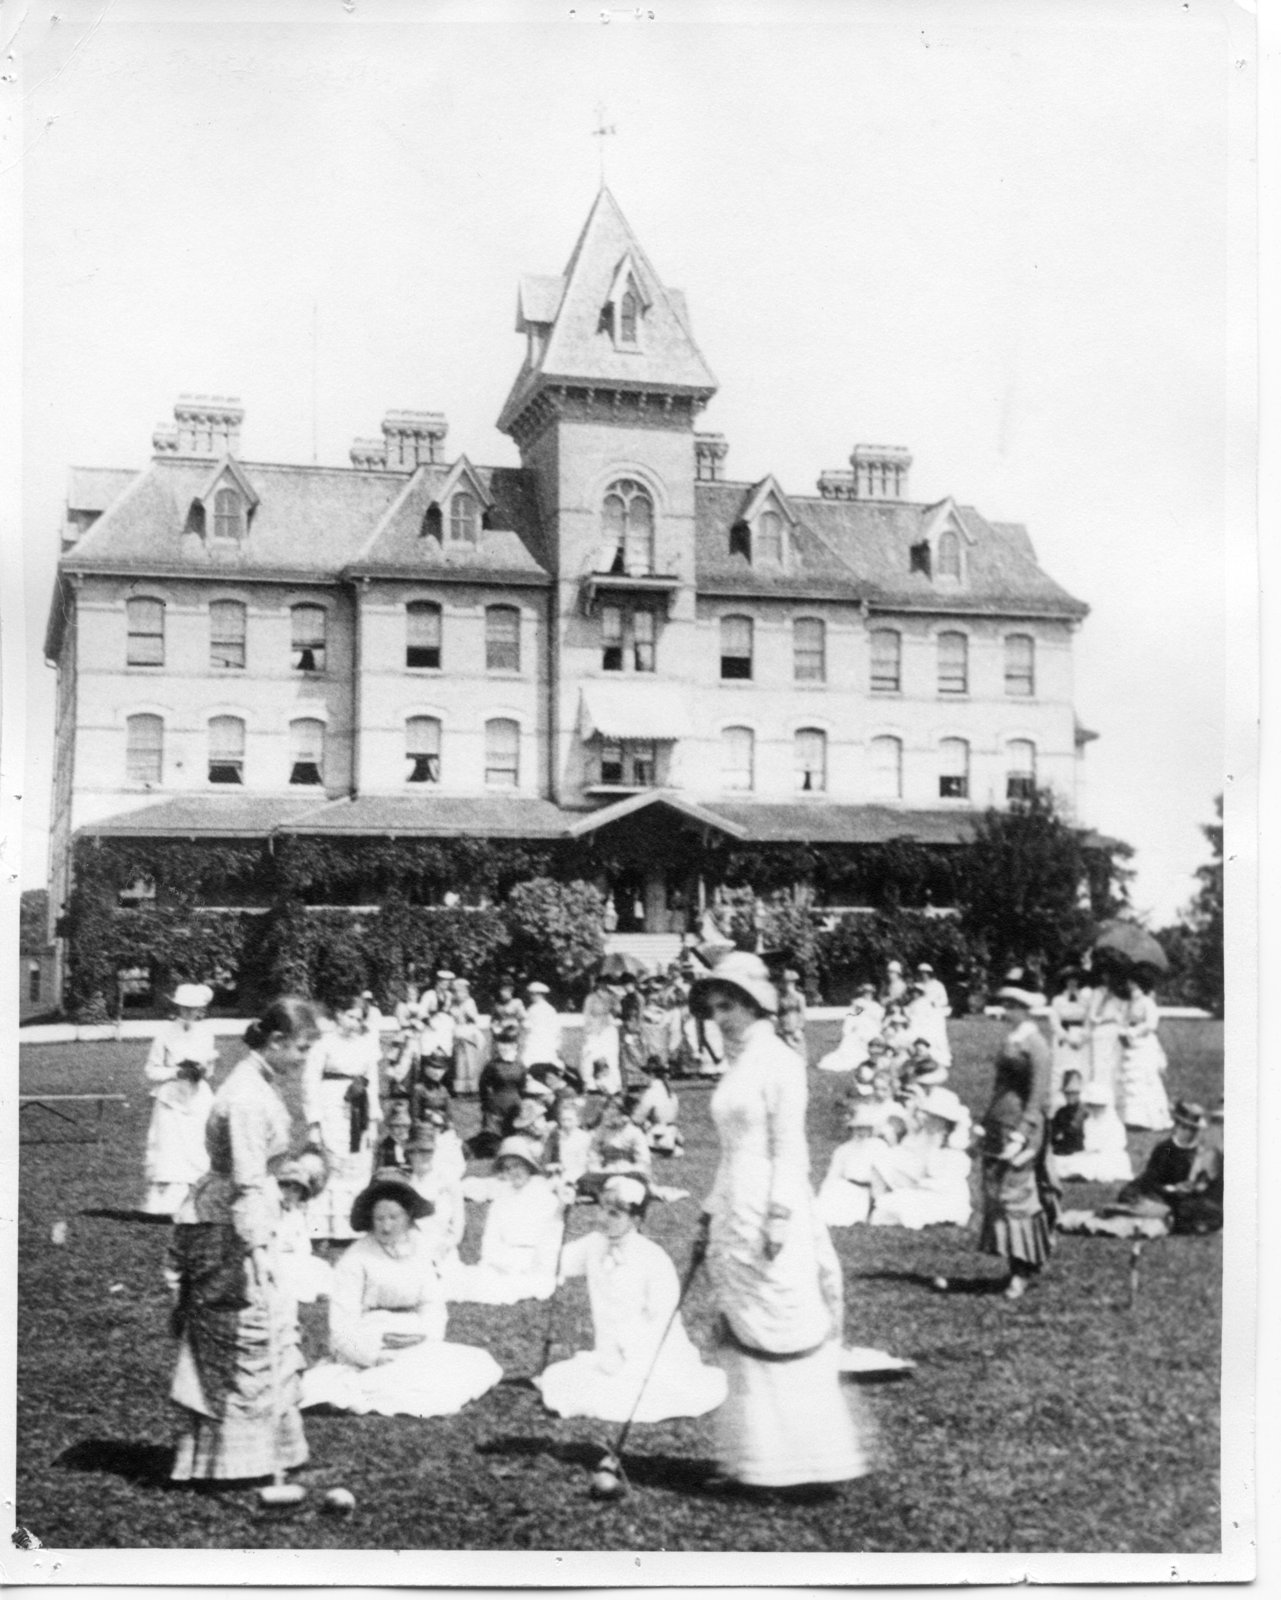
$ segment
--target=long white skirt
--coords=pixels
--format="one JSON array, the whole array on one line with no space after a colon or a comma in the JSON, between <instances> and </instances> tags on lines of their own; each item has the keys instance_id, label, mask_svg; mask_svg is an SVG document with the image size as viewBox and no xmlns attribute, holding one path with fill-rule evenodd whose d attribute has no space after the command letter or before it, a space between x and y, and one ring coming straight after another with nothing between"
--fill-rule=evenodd
<instances>
[{"instance_id":1,"label":"long white skirt","mask_svg":"<svg viewBox=\"0 0 1281 1600\"><path fill-rule=\"evenodd\" d=\"M1168 1058L1155 1034L1145 1036L1123 1051L1120 1066L1120 1089L1117 1098L1117 1106L1125 1126L1154 1131L1165 1131L1173 1125L1164 1076Z\"/></svg>"},{"instance_id":2,"label":"long white skirt","mask_svg":"<svg viewBox=\"0 0 1281 1600\"><path fill-rule=\"evenodd\" d=\"M304 1409L324 1404L357 1414L408 1415L422 1418L452 1415L499 1383L503 1370L487 1351L474 1346L427 1340L397 1353L391 1361L364 1369L337 1362L325 1362L303 1373L301 1405Z\"/></svg>"},{"instance_id":3,"label":"long white skirt","mask_svg":"<svg viewBox=\"0 0 1281 1600\"><path fill-rule=\"evenodd\" d=\"M891 1190L876 1201L871 1218L872 1225L903 1227L915 1230L937 1224L967 1225L973 1209L968 1185L957 1185L953 1190L930 1190L907 1188Z\"/></svg>"},{"instance_id":4,"label":"long white skirt","mask_svg":"<svg viewBox=\"0 0 1281 1600\"><path fill-rule=\"evenodd\" d=\"M616 1371L606 1371L596 1351L579 1352L568 1360L551 1365L535 1382L548 1409L564 1417L590 1417L612 1422L626 1421L636 1406L634 1421L641 1423L659 1422L670 1418L702 1416L724 1403L728 1384L723 1370L702 1363L695 1348L686 1339L661 1355L648 1383L644 1383L649 1361L628 1364Z\"/></svg>"},{"instance_id":5,"label":"long white skirt","mask_svg":"<svg viewBox=\"0 0 1281 1600\"><path fill-rule=\"evenodd\" d=\"M482 1263L470 1265L456 1265L444 1275L445 1298L449 1301L464 1301L488 1304L512 1304L526 1299L547 1300L555 1290L555 1273L534 1273L504 1272Z\"/></svg>"},{"instance_id":6,"label":"long white skirt","mask_svg":"<svg viewBox=\"0 0 1281 1600\"><path fill-rule=\"evenodd\" d=\"M828 1228L856 1226L867 1222L871 1209L871 1184L829 1177L820 1188L816 1201L818 1216Z\"/></svg>"},{"instance_id":7,"label":"long white skirt","mask_svg":"<svg viewBox=\"0 0 1281 1600\"><path fill-rule=\"evenodd\" d=\"M840 1347L830 1341L811 1354L784 1360L764 1360L747 1354L732 1343L723 1345L720 1353L726 1368L729 1392L715 1419L718 1458L723 1472L742 1484L763 1487L838 1482L860 1477L871 1470L870 1432L865 1422L855 1420L857 1395L842 1385L839 1373Z\"/></svg>"}]
</instances>

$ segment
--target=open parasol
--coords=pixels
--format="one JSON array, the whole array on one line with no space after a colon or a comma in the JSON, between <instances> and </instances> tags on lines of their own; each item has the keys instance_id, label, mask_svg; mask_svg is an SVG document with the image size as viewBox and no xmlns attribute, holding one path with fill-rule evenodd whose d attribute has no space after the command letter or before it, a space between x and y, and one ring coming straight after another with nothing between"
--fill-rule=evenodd
<instances>
[{"instance_id":1,"label":"open parasol","mask_svg":"<svg viewBox=\"0 0 1281 1600\"><path fill-rule=\"evenodd\" d=\"M1133 966L1145 966L1160 972L1168 972L1168 959L1162 947L1153 935L1136 923L1116 919L1103 924L1092 945L1094 952L1110 952Z\"/></svg>"}]
</instances>

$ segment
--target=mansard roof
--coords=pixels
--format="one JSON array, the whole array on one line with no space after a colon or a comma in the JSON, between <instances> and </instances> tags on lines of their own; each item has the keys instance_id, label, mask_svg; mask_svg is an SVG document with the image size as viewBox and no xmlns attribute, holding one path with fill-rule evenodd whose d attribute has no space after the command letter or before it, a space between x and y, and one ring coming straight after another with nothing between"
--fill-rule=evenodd
<instances>
[{"instance_id":1,"label":"mansard roof","mask_svg":"<svg viewBox=\"0 0 1281 1600\"><path fill-rule=\"evenodd\" d=\"M755 485L701 480L695 484L697 581L700 591L771 596L858 598L874 609L1084 617L1089 609L1041 570L1027 530L1020 524L989 522L971 507L955 507L969 542L965 585L940 589L927 573L911 571L911 548L924 538L940 507L907 502L860 501L788 496L788 504L799 521L790 529L788 570L754 569L744 556L729 554L729 529L742 518L755 493Z\"/></svg>"},{"instance_id":2,"label":"mansard roof","mask_svg":"<svg viewBox=\"0 0 1281 1600\"><path fill-rule=\"evenodd\" d=\"M505 406L498 426L505 429L532 396L546 383L596 384L602 387L694 393L709 397L718 385L692 336L684 297L664 286L609 190L602 186L561 279L525 278L521 281L517 326L522 332L530 323L551 327L542 351L527 358ZM601 313L615 288L621 266L629 260L646 304L641 336L635 348L618 348L610 331L602 326Z\"/></svg>"},{"instance_id":3,"label":"mansard roof","mask_svg":"<svg viewBox=\"0 0 1281 1600\"><path fill-rule=\"evenodd\" d=\"M355 575L551 582L544 552L545 543L531 477L524 469L469 466L464 474L445 464L419 467L350 561L347 570ZM477 545L460 544L423 535L428 510L453 488L471 483L479 487L488 508Z\"/></svg>"},{"instance_id":4,"label":"mansard roof","mask_svg":"<svg viewBox=\"0 0 1281 1600\"><path fill-rule=\"evenodd\" d=\"M405 484L404 475L315 466L290 466L253 463L246 469L259 497L250 532L242 540L217 542L194 530L189 509L210 483L211 462L207 459L157 459L132 481L61 560L63 571L262 576L333 577L354 555Z\"/></svg>"}]
</instances>

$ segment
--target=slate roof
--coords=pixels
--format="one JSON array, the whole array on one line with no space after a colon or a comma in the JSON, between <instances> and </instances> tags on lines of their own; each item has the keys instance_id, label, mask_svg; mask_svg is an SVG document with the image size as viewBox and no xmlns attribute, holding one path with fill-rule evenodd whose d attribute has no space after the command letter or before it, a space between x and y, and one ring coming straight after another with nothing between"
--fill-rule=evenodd
<instances>
[{"instance_id":1,"label":"slate roof","mask_svg":"<svg viewBox=\"0 0 1281 1600\"><path fill-rule=\"evenodd\" d=\"M700 591L764 596L819 596L863 599L873 608L935 610L957 613L1083 617L1089 610L1040 569L1027 530L1020 524L987 522L973 507L957 507L957 515L972 538L966 549L966 583L943 588L924 573L911 571L910 548L921 540L938 507L908 502L851 501L787 495L788 504L800 521L791 534L791 563L786 574L772 568L753 569L743 557L729 555L729 530L743 513L757 486L751 484L701 481L695 484L697 580Z\"/></svg>"},{"instance_id":2,"label":"slate roof","mask_svg":"<svg viewBox=\"0 0 1281 1600\"><path fill-rule=\"evenodd\" d=\"M132 480L140 476L138 469L71 467L68 476L67 508L69 512L103 512L119 496Z\"/></svg>"},{"instance_id":3,"label":"slate roof","mask_svg":"<svg viewBox=\"0 0 1281 1600\"><path fill-rule=\"evenodd\" d=\"M492 502L488 519L495 526L483 530L476 547L422 536L423 521L430 505L435 502L452 469L449 465L419 467L348 564L350 572L363 575L494 578L506 581L536 580L550 583L550 574L542 559L545 543L531 476L522 469L478 467L472 469Z\"/></svg>"},{"instance_id":4,"label":"slate roof","mask_svg":"<svg viewBox=\"0 0 1281 1600\"><path fill-rule=\"evenodd\" d=\"M566 835L568 815L550 801L537 798L510 796L369 796L335 801L294 821L282 824L281 833L362 835L383 837L399 835L452 837L473 834L489 837L528 838L560 838Z\"/></svg>"},{"instance_id":5,"label":"slate roof","mask_svg":"<svg viewBox=\"0 0 1281 1600\"><path fill-rule=\"evenodd\" d=\"M596 383L612 387L712 394L718 384L693 339L684 297L665 288L609 190L602 186L563 275L563 288L544 350L532 368L527 360L503 409L499 427L504 429L544 382ZM600 327L600 318L621 264L629 255L648 305L642 320L642 335L639 349L618 349L611 334ZM553 302L555 279L524 278L521 287L518 327L547 313Z\"/></svg>"},{"instance_id":6,"label":"slate roof","mask_svg":"<svg viewBox=\"0 0 1281 1600\"><path fill-rule=\"evenodd\" d=\"M351 559L405 483L404 475L325 467L238 463L260 497L246 538L238 541L215 541L186 530L192 502L206 490L216 463L207 458L169 460L160 458L136 478L61 560L64 571L199 572L209 575L332 577Z\"/></svg>"},{"instance_id":7,"label":"slate roof","mask_svg":"<svg viewBox=\"0 0 1281 1600\"><path fill-rule=\"evenodd\" d=\"M81 836L263 836L286 822L323 808L323 802L284 796L223 795L178 796L88 824L77 830Z\"/></svg>"},{"instance_id":8,"label":"slate roof","mask_svg":"<svg viewBox=\"0 0 1281 1600\"><path fill-rule=\"evenodd\" d=\"M913 810L877 805L847 805L831 802L787 803L715 801L705 802L705 809L745 829L750 840L762 843L798 841L818 844L883 843L896 838L910 838L923 843L955 844L968 840L981 813L973 810Z\"/></svg>"}]
</instances>

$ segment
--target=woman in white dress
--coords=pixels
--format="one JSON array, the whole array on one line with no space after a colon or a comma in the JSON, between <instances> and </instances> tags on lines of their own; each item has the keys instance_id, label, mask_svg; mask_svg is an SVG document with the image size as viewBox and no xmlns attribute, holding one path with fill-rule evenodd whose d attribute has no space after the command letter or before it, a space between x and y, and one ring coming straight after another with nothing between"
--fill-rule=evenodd
<instances>
[{"instance_id":1,"label":"woman in white dress","mask_svg":"<svg viewBox=\"0 0 1281 1600\"><path fill-rule=\"evenodd\" d=\"M330 1343L333 1359L306 1371L302 1381L302 1407L325 1404L351 1412L428 1417L451 1415L493 1387L503 1375L490 1353L477 1347L445 1342L447 1312L439 1271L430 1244L416 1224L431 1213L432 1205L401 1177L379 1177L357 1197L349 1219L353 1231L365 1235L347 1249L335 1268L330 1298Z\"/></svg>"},{"instance_id":2,"label":"woman in white dress","mask_svg":"<svg viewBox=\"0 0 1281 1600\"><path fill-rule=\"evenodd\" d=\"M1086 1027L1088 1050L1088 1079L1092 1081L1105 1083L1115 1100L1119 1096L1122 1049L1121 1031L1127 1020L1128 1004L1123 991L1123 980L1116 979L1110 982L1102 982L1094 989L1087 1016Z\"/></svg>"},{"instance_id":3,"label":"woman in white dress","mask_svg":"<svg viewBox=\"0 0 1281 1600\"><path fill-rule=\"evenodd\" d=\"M495 1161L495 1177L486 1187L491 1195L478 1264L462 1266L448 1278L446 1287L449 1300L509 1305L525 1299L548 1299L555 1290L557 1260L564 1230L564 1206L555 1188L543 1174L540 1160L526 1139L511 1136L501 1143Z\"/></svg>"},{"instance_id":4,"label":"woman in white dress","mask_svg":"<svg viewBox=\"0 0 1281 1600\"><path fill-rule=\"evenodd\" d=\"M855 1104L850 1110L846 1124L849 1136L832 1154L828 1170L816 1197L819 1215L828 1227L849 1227L867 1222L871 1208L873 1158L890 1147L880 1135L882 1120L869 1102Z\"/></svg>"},{"instance_id":5,"label":"woman in white dress","mask_svg":"<svg viewBox=\"0 0 1281 1600\"><path fill-rule=\"evenodd\" d=\"M711 1109L721 1146L719 1167L703 1211L709 1273L722 1321L722 1353L728 1376L728 1398L716 1415L718 1454L724 1476L747 1487L825 1486L860 1476L870 1469L868 1450L852 1415L853 1395L842 1390L838 1366L844 1316L841 1268L811 1190L805 1133L806 1075L800 1059L777 1038L771 1021L778 999L760 957L737 951L724 956L690 994L693 1008L717 1021L726 1046L726 1070L712 1096Z\"/></svg>"},{"instance_id":6,"label":"woman in white dress","mask_svg":"<svg viewBox=\"0 0 1281 1600\"><path fill-rule=\"evenodd\" d=\"M1064 1100L1062 1086L1064 1078L1069 1071L1076 1071L1084 1078L1091 1075L1089 1068L1089 1042L1087 1026L1092 996L1090 991L1082 986L1081 974L1076 969L1069 969L1061 975L1061 988L1050 1001L1049 1014L1052 1049L1051 1111L1057 1110Z\"/></svg>"},{"instance_id":7,"label":"woman in white dress","mask_svg":"<svg viewBox=\"0 0 1281 1600\"><path fill-rule=\"evenodd\" d=\"M483 1059L485 1036L480 1023L480 1014L471 993L468 981L457 977L453 983L453 995L449 1009L454 1025L453 1064L453 1093L471 1095L477 1091Z\"/></svg>"},{"instance_id":8,"label":"woman in white dress","mask_svg":"<svg viewBox=\"0 0 1281 1600\"><path fill-rule=\"evenodd\" d=\"M631 1415L640 1423L703 1415L724 1402L726 1379L721 1369L704 1365L677 1312L680 1291L676 1270L664 1250L637 1230L651 1196L648 1186L638 1177L609 1178L602 1192L603 1229L571 1241L563 1250L559 1281L582 1276L587 1280L595 1347L549 1367L536 1382L549 1409L564 1417L585 1416L621 1423Z\"/></svg>"},{"instance_id":9,"label":"woman in white dress","mask_svg":"<svg viewBox=\"0 0 1281 1600\"><path fill-rule=\"evenodd\" d=\"M359 1000L354 997L336 1011L334 1029L322 1035L309 1054L302 1079L302 1106L310 1141L324 1149L331 1173L326 1187L307 1210L314 1238L352 1238L349 1218L354 1199L368 1185L372 1172L372 1153L378 1138L380 1115L378 1084L380 1054L379 1039L365 1031Z\"/></svg>"},{"instance_id":10,"label":"woman in white dress","mask_svg":"<svg viewBox=\"0 0 1281 1600\"><path fill-rule=\"evenodd\" d=\"M1117 1098L1120 1115L1126 1127L1156 1131L1167 1131L1173 1124L1165 1082L1167 1059L1158 1036L1159 1011L1149 983L1135 977L1128 980L1126 1009L1120 1036L1122 1052L1120 1068L1120 1091Z\"/></svg>"},{"instance_id":11,"label":"woman in white dress","mask_svg":"<svg viewBox=\"0 0 1281 1600\"><path fill-rule=\"evenodd\" d=\"M1080 1099L1087 1112L1082 1130L1084 1146L1079 1152L1055 1156L1055 1165L1060 1181L1074 1180L1105 1183L1128 1182L1134 1177L1128 1151L1125 1127L1117 1113L1107 1086L1100 1082L1092 1082L1083 1088Z\"/></svg>"},{"instance_id":12,"label":"woman in white dress","mask_svg":"<svg viewBox=\"0 0 1281 1600\"><path fill-rule=\"evenodd\" d=\"M465 1212L461 1173L440 1156L440 1129L428 1120L419 1124L414 1130L405 1148L409 1166L408 1181L418 1194L432 1204L433 1211L421 1226L442 1274L446 1276L461 1265L458 1251L465 1229Z\"/></svg>"},{"instance_id":13,"label":"woman in white dress","mask_svg":"<svg viewBox=\"0 0 1281 1600\"><path fill-rule=\"evenodd\" d=\"M547 985L536 981L527 986L529 1001L522 1024L520 1058L525 1067L561 1061L562 1036L559 1016L547 998L550 991Z\"/></svg>"},{"instance_id":14,"label":"woman in white dress","mask_svg":"<svg viewBox=\"0 0 1281 1600\"><path fill-rule=\"evenodd\" d=\"M156 1033L144 1067L153 1103L146 1144L144 1169L147 1186L143 1210L152 1215L173 1216L185 1201L192 1185L208 1171L209 1163L204 1134L214 1096L209 1082L217 1059L216 1039L204 1015L214 993L208 985L187 983L177 986L173 998L178 1016Z\"/></svg>"},{"instance_id":15,"label":"woman in white dress","mask_svg":"<svg viewBox=\"0 0 1281 1600\"><path fill-rule=\"evenodd\" d=\"M971 1123L970 1116L954 1092L942 1087L933 1087L917 1102L918 1127L901 1144L872 1160L872 1225L918 1229L935 1224L967 1225L970 1220L972 1205L969 1183L971 1160L965 1149Z\"/></svg>"},{"instance_id":16,"label":"woman in white dress","mask_svg":"<svg viewBox=\"0 0 1281 1600\"><path fill-rule=\"evenodd\" d=\"M599 978L585 1000L582 1012L582 1031L580 1051L580 1072L585 1090L613 1094L621 1091L622 1081L619 1063L619 1031L615 1004L608 985Z\"/></svg>"},{"instance_id":17,"label":"woman in white dress","mask_svg":"<svg viewBox=\"0 0 1281 1600\"><path fill-rule=\"evenodd\" d=\"M878 1036L884 1013L883 1009L875 999L873 985L865 984L860 987L843 1020L841 1040L834 1049L823 1056L818 1063L819 1070L836 1073L854 1071L868 1059L868 1047L872 1038Z\"/></svg>"}]
</instances>

